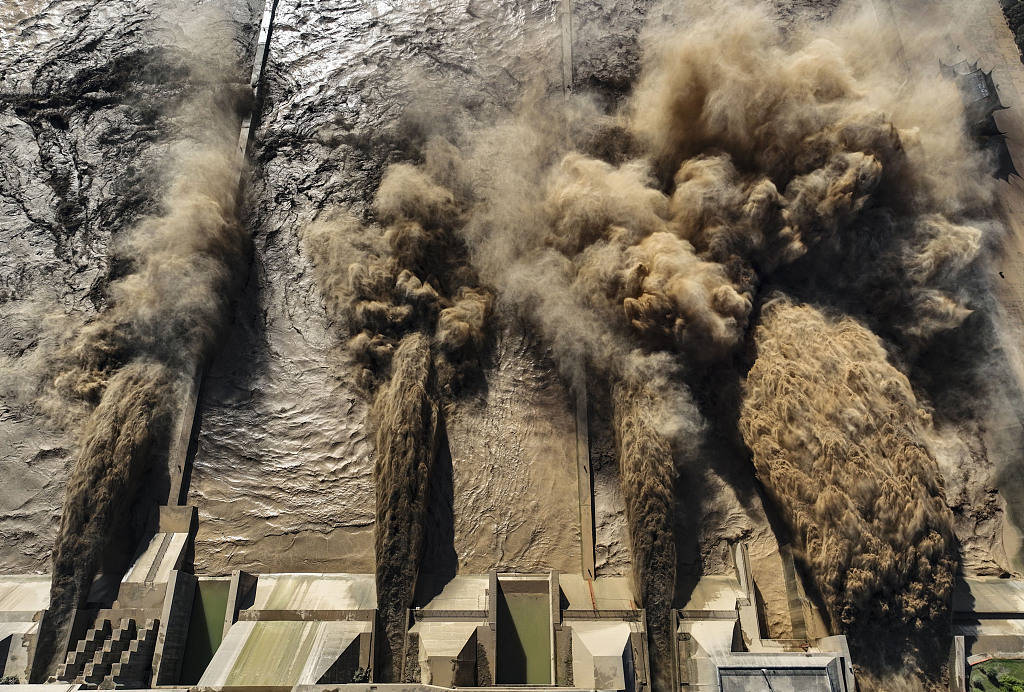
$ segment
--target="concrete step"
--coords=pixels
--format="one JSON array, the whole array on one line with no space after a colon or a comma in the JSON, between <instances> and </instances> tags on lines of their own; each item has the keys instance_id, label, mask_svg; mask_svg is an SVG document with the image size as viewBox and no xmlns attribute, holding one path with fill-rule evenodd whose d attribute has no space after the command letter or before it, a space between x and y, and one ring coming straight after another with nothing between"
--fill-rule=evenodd
<instances>
[{"instance_id":1,"label":"concrete step","mask_svg":"<svg viewBox=\"0 0 1024 692\"><path fill-rule=\"evenodd\" d=\"M109 673L110 666L102 664L90 663L85 666L82 677L86 683L97 684L103 681L103 680Z\"/></svg>"}]
</instances>

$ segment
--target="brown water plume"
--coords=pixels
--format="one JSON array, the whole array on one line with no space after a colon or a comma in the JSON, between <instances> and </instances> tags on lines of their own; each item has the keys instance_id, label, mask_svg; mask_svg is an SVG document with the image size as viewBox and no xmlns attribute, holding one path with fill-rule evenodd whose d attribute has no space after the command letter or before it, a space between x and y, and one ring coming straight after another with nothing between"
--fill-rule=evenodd
<instances>
[{"instance_id":1,"label":"brown water plume","mask_svg":"<svg viewBox=\"0 0 1024 692\"><path fill-rule=\"evenodd\" d=\"M160 201L161 211L142 220L132 229L123 252L130 271L109 284L107 308L75 330L49 359L48 377L53 384L42 401L44 408L72 425L77 435L77 458L69 480L55 549L50 606L42 622L32 678L42 682L60 661L74 609L83 605L116 521L132 509L142 478L153 462L166 459L171 420L179 412L186 385L208 357L227 318L229 301L247 258L247 237L235 218L239 170L234 147L237 131L231 95L202 94L186 105L182 118L201 113L205 125L175 147L168 189Z\"/></svg>"},{"instance_id":2,"label":"brown water plume","mask_svg":"<svg viewBox=\"0 0 1024 692\"><path fill-rule=\"evenodd\" d=\"M673 520L676 511L675 486L677 471L671 441L659 428L662 401L657 388L649 383L619 382L612 387L613 424L618 445L619 463L631 542L633 579L648 615L650 649L661 656L671 651L671 619L668 615L675 599L677 559ZM660 688L671 686L670 676L663 659L654 666L660 678L657 682Z\"/></svg>"},{"instance_id":3,"label":"brown water plume","mask_svg":"<svg viewBox=\"0 0 1024 692\"><path fill-rule=\"evenodd\" d=\"M936 463L924 441L931 420L918 404L907 377L890 364L880 339L850 317L829 317L814 308L778 296L765 304L755 336L757 358L748 375L740 420L741 433L752 451L756 472L794 531L802 560L809 565L835 629L850 634L862 657L875 656L896 668L921 665L921 656L934 663L935 638L948 628L949 606L957 563L951 513L945 502L943 483ZM898 657L909 650L916 655L907 662Z\"/></svg>"},{"instance_id":4,"label":"brown water plume","mask_svg":"<svg viewBox=\"0 0 1024 692\"><path fill-rule=\"evenodd\" d=\"M478 292L477 275L495 292L497 308L525 317L550 349L565 378L575 386L596 378L613 383L616 433L634 557L635 589L653 631L668 632L669 605L679 601L674 582L675 479L682 465L699 465L705 424L689 387L710 366L742 372L742 357L766 286L860 319L865 340L887 345L904 365L940 333L958 329L976 304L964 277L997 227L992 218L990 164L965 134L960 94L936 67L946 51L941 13L928 17L904 41L871 10L852 8L828 23L781 28L764 9L745 4L683 4L677 20L650 27L644 37L644 68L631 96L613 113L604 113L585 98L551 98L530 90L512 113L428 141L423 164L393 167L378 192L378 213L393 220L365 246L388 241L343 289L363 293L336 301L350 306L353 346L368 365L368 380L382 380L402 335L417 329L437 339L436 316L461 287ZM908 592L893 596L890 622L903 620L904 632L933 631L949 592L940 578L927 595L912 565L896 559L891 576L907 575ZM899 453L917 457L902 477L908 486L928 488L907 507L876 507L876 512L940 518L941 487L913 429L897 434ZM853 581L852 601L835 612L835 624L859 637L874 615ZM926 520L943 540L932 552L939 578L955 565L947 527ZM909 555L912 534L887 536L893 555ZM651 662L669 666L668 638L656 636ZM831 440L838 432L823 408L818 419ZM781 487L773 495L787 518L790 499ZM471 302L452 315L479 315ZM324 283L342 287L340 268ZM813 564L815 578L828 580L823 565ZM473 328L452 332L473 339ZM854 551L871 548L850 539ZM892 383L900 373L886 364Z\"/></svg>"},{"instance_id":5,"label":"brown water plume","mask_svg":"<svg viewBox=\"0 0 1024 692\"><path fill-rule=\"evenodd\" d=\"M437 452L439 417L438 405L433 395L434 384L429 340L423 335L415 331L403 339L394 354L392 378L377 393L371 414L375 431L376 458L374 472L376 496L375 550L377 557L377 598L394 666L398 667L397 653L401 652L405 633L406 610L412 603L423 544L430 472Z\"/></svg>"},{"instance_id":6,"label":"brown water plume","mask_svg":"<svg viewBox=\"0 0 1024 692\"><path fill-rule=\"evenodd\" d=\"M690 374L712 362L730 361L747 338L753 307L767 283L862 317L909 360L936 334L959 327L971 310L972 297L960 280L977 259L986 234L994 230L987 163L964 135L961 104L955 87L940 77L934 55L904 53L892 27L881 26L873 12L852 12L827 25L795 28L785 35L762 9L743 6L687 8L685 29L652 29L647 40L644 70L629 102L616 116L603 116L579 101L565 108L540 100L525 102L520 113L465 137L461 169L477 198L463 229L475 267L496 286L500 302L530 316L571 381L594 376L626 381L622 396L644 400L650 424L626 432L618 415L620 462L626 504L647 509L628 513L640 597L655 624L671 587L648 565L654 546L666 546L667 516L680 510L670 499L676 463L698 463L702 420L685 387ZM901 631L936 630L926 622L942 617L949 589L939 579L932 595L918 594L924 583L911 579L913 592L897 598L926 602ZM854 623L874 617L856 600L835 624L861 637ZM629 449L654 449L649 462L660 465L637 474ZM908 483L933 484L934 470L926 464L907 472ZM940 32L922 24L919 44L941 47ZM953 569L953 548L943 543L941 570ZM935 504L929 495L910 511L928 514ZM908 534L891 537L896 552L907 549ZM637 372L659 372L660 379L635 379ZM623 401L619 410L637 412L642 405ZM667 660L669 652L652 650L652 657ZM780 491L775 497L784 508L789 499Z\"/></svg>"},{"instance_id":7,"label":"brown water plume","mask_svg":"<svg viewBox=\"0 0 1024 692\"><path fill-rule=\"evenodd\" d=\"M174 375L162 363L135 360L122 367L105 382L103 396L80 433L80 450L68 482L58 537L54 549L50 601L39 636L49 635L50 639L40 639L36 648L50 646L51 651L35 658L35 666L56 665L63 654L60 644L65 641L74 611L82 605L117 521L122 520L129 511L151 459L166 440L170 415L174 408ZM42 678L48 671L41 666L35 671Z\"/></svg>"},{"instance_id":8,"label":"brown water plume","mask_svg":"<svg viewBox=\"0 0 1024 692\"><path fill-rule=\"evenodd\" d=\"M385 174L375 199L375 213L386 227L366 227L345 216L325 219L308 228L303 238L329 311L343 321L351 352L362 366L361 381L372 400L370 423L374 431L376 503L375 543L377 598L387 640L382 677L400 682L407 610L412 604L423 548L429 483L445 407L451 405L472 373L482 348L492 302L491 293L477 286L475 274L468 265L464 244L453 232L462 219L463 202L442 183L445 151L431 149L424 170L405 165L392 166Z\"/></svg>"}]
</instances>

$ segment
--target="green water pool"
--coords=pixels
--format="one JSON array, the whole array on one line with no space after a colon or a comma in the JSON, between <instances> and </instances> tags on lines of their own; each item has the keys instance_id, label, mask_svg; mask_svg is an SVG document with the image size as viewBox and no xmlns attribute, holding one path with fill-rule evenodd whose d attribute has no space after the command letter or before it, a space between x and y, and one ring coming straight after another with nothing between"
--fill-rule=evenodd
<instances>
[{"instance_id":1,"label":"green water pool","mask_svg":"<svg viewBox=\"0 0 1024 692\"><path fill-rule=\"evenodd\" d=\"M183 664L179 683L196 684L221 643L230 582L226 580L200 580L197 586L190 621Z\"/></svg>"},{"instance_id":2,"label":"green water pool","mask_svg":"<svg viewBox=\"0 0 1024 692\"><path fill-rule=\"evenodd\" d=\"M972 691L995 692L1014 692L1024 687L1024 660L993 659L971 667L968 689Z\"/></svg>"},{"instance_id":3,"label":"green water pool","mask_svg":"<svg viewBox=\"0 0 1024 692\"><path fill-rule=\"evenodd\" d=\"M550 665L551 654L550 645L550 602L547 593L507 593L499 589L497 627L497 642L496 683L501 684L551 684Z\"/></svg>"}]
</instances>

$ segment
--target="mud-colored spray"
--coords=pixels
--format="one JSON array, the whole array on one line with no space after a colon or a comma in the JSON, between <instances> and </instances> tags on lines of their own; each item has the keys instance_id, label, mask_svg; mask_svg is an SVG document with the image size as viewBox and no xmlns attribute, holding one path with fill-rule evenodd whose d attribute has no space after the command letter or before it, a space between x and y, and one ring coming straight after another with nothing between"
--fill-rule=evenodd
<instances>
[{"instance_id":1,"label":"mud-colored spray","mask_svg":"<svg viewBox=\"0 0 1024 692\"><path fill-rule=\"evenodd\" d=\"M41 627L32 678L41 681L54 670L75 609L83 604L112 531L114 520L131 509L142 478L153 460L166 458L171 418L178 413L185 385L209 355L227 317L229 300L247 257L247 239L236 219L236 199L239 171L234 147L238 128L229 94L199 94L183 108L182 119L201 113L203 126L177 144L170 168L170 186L160 202L163 211L142 220L131 232L125 252L132 270L109 286L109 307L74 332L50 360L52 387L42 404L72 421L77 433L77 459L70 476L54 553L50 607Z\"/></svg>"},{"instance_id":2,"label":"mud-colored spray","mask_svg":"<svg viewBox=\"0 0 1024 692\"><path fill-rule=\"evenodd\" d=\"M956 567L952 521L936 463L923 442L930 420L920 408L907 378L889 363L880 339L850 317L830 318L811 306L794 304L781 295L765 304L755 338L758 356L748 376L740 421L741 433L752 451L758 475L792 527L803 559L810 567L834 626L863 644L878 636L879 650L870 652L882 658L903 652L887 650L893 629L903 633L913 646L915 636L934 637L945 626ZM899 669L916 663L897 659L888 662Z\"/></svg>"},{"instance_id":3,"label":"mud-colored spray","mask_svg":"<svg viewBox=\"0 0 1024 692\"><path fill-rule=\"evenodd\" d=\"M465 137L461 169L477 198L463 229L475 267L497 287L499 299L531 317L569 378L600 376L621 382L617 417L623 488L630 511L638 590L655 630L675 587L648 565L666 565L671 553L665 533L671 520L647 515L681 511L672 501L673 464L693 462L700 444L702 420L684 386L688 373L710 361L730 359L745 340L763 284L774 284L863 317L909 358L935 334L958 327L970 311L969 298L957 281L977 257L991 219L987 163L964 136L959 95L937 72L935 55L900 54L899 40L869 10L784 36L764 12L753 7L688 8L685 30L652 31L648 40L644 72L626 108L615 117L598 116L583 103L559 110L547 103L526 103L521 114ZM949 590L938 582L931 597L915 593L926 583L909 580L902 598L930 602L889 641L942 619ZM906 472L925 488L936 485L934 466L923 463ZM955 561L953 545L942 541L934 557L944 570ZM639 407L648 406L648 425L623 425ZM841 625L873 617L852 604ZM944 46L925 26L915 46ZM652 449L649 460L630 459L630 449ZM669 661L669 651L654 648L653 661ZM897 533L890 540L901 547L909 537ZM660 379L636 377L637 372L659 372ZM775 496L783 507L789 500L782 489ZM910 63L913 77L908 81L902 58Z\"/></svg>"},{"instance_id":4,"label":"mud-colored spray","mask_svg":"<svg viewBox=\"0 0 1024 692\"><path fill-rule=\"evenodd\" d=\"M649 645L659 656L670 650L672 633L667 625L675 594L677 562L676 545L673 524L676 507L674 490L677 473L671 441L659 428L658 420L663 399L657 388L649 383L630 383L620 382L613 386L613 421L618 445L619 465L627 514L632 552L633 580L639 592L640 601L649 613ZM660 662L655 668L664 677L667 668Z\"/></svg>"},{"instance_id":5,"label":"mud-colored spray","mask_svg":"<svg viewBox=\"0 0 1024 692\"><path fill-rule=\"evenodd\" d=\"M386 228L365 227L346 217L326 219L310 227L303 236L330 314L338 316L347 328L350 350L362 366L361 379L373 401L369 420L374 431L376 503L375 543L377 598L387 640L382 676L400 682L407 607L411 607L423 548L429 480L436 453L444 409L454 401L482 346L492 300L489 292L476 287L475 275L468 265L465 247L453 231L461 222L464 203L438 181L443 151L430 151L424 170L402 165L389 168L376 195L375 212Z\"/></svg>"},{"instance_id":6,"label":"mud-colored spray","mask_svg":"<svg viewBox=\"0 0 1024 692\"><path fill-rule=\"evenodd\" d=\"M59 662L64 650L59 646L66 638L74 610L82 605L117 520L129 510L151 457L166 440L169 416L173 408L173 375L164 365L156 362L132 361L117 370L104 384L104 394L82 430L77 459L69 479L57 541L54 549L50 601L41 626L33 677L44 680Z\"/></svg>"},{"instance_id":7,"label":"mud-colored spray","mask_svg":"<svg viewBox=\"0 0 1024 692\"><path fill-rule=\"evenodd\" d=\"M401 652L407 609L412 603L424 537L430 472L437 452L439 412L435 397L429 339L420 333L414 332L402 340L394 354L391 379L377 393L371 413L375 430L376 458L374 472L376 495L375 539L377 595L381 617L385 625L394 667L398 667L394 656Z\"/></svg>"},{"instance_id":8,"label":"mud-colored spray","mask_svg":"<svg viewBox=\"0 0 1024 692\"><path fill-rule=\"evenodd\" d=\"M785 35L762 8L686 6L682 30L653 28L645 38L645 63L633 95L618 113L607 116L585 101L526 96L518 112L429 144L423 166L402 166L383 183L378 203L396 217L444 215L450 198L458 211L443 223L465 247L447 239L439 247L461 247L457 262L438 252L400 281L397 267L380 274L383 288L363 295L366 316L401 329L355 326L356 346L372 362L387 363L401 334L429 311L411 309L427 286L462 285L471 267L496 293L499 308L525 315L548 345L571 384L598 377L612 382L614 417L634 554L636 588L655 636L651 656L660 688L667 683L671 657L668 640L669 604L675 603L673 526L677 511L674 484L680 464L698 464L704 423L687 385L698 368L738 361L766 285L860 318L867 339L875 329L908 362L936 334L957 328L971 311L971 297L958 280L975 261L991 223L988 164L965 137L959 93L938 74L943 32L923 27L906 49L872 11L848 13L826 26L792 27ZM942 619L949 596L946 585L909 578L895 587L889 602L928 604L892 617L892 641ZM928 525L943 538L930 553L941 576L956 560L933 493L913 497L912 515L935 517ZM431 224L390 224L392 257L429 239ZM941 487L926 454L904 472L909 487ZM863 633L855 624L874 616L856 599L837 611L836 625ZM839 522L818 527L825 543L845 540ZM904 555L912 536L898 532L886 538L896 555ZM795 527L802 526L787 510L789 486L778 486L773 495ZM918 432L911 428L901 439L908 455ZM815 579L828 581L821 565L811 564ZM762 407L782 405L766 393ZM912 567L897 561L896 570L910 575Z\"/></svg>"}]
</instances>

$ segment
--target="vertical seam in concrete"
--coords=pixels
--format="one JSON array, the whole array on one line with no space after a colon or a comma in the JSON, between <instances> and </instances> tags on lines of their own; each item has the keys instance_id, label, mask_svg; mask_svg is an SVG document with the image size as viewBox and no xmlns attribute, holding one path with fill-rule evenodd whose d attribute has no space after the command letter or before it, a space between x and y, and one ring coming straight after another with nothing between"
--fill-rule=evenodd
<instances>
[{"instance_id":1,"label":"vertical seam in concrete","mask_svg":"<svg viewBox=\"0 0 1024 692\"><path fill-rule=\"evenodd\" d=\"M573 84L573 57L572 53L573 37L572 14L572 0L559 0L559 18L561 41L561 60L563 95L567 99L571 92Z\"/></svg>"},{"instance_id":2,"label":"vertical seam in concrete","mask_svg":"<svg viewBox=\"0 0 1024 692\"><path fill-rule=\"evenodd\" d=\"M783 568L783 573L787 598L787 603L789 612L792 638L806 638L810 636L804 615L803 602L800 596L797 582L798 578L792 551L789 545L780 545L779 550ZM769 636L774 635L770 631Z\"/></svg>"},{"instance_id":3,"label":"vertical seam in concrete","mask_svg":"<svg viewBox=\"0 0 1024 692\"><path fill-rule=\"evenodd\" d=\"M576 399L576 448L580 526L581 565L582 575L589 580L595 578L595 555L591 465L589 453L588 406L586 389L581 387Z\"/></svg>"},{"instance_id":4,"label":"vertical seam in concrete","mask_svg":"<svg viewBox=\"0 0 1024 692\"><path fill-rule=\"evenodd\" d=\"M595 578L595 554L591 468L589 456L589 438L586 388L582 386L576 397L576 451L579 503L581 558L581 571L584 578L591 579ZM560 33L562 86L564 99L568 101L573 85L573 11L572 0L559 0L558 7Z\"/></svg>"},{"instance_id":5,"label":"vertical seam in concrete","mask_svg":"<svg viewBox=\"0 0 1024 692\"><path fill-rule=\"evenodd\" d=\"M168 451L168 468L174 474L167 503L173 505L187 505L188 485L190 478L190 449L193 438L198 432L196 424L199 394L206 364L197 362L190 378L183 408L177 422L177 430L173 434ZM254 123L261 105L263 76L269 55L268 51L274 17L279 0L265 0L258 34L253 67L248 84L253 94L253 108L242 118L236 154L237 184L240 201L245 162L251 142Z\"/></svg>"},{"instance_id":6,"label":"vertical seam in concrete","mask_svg":"<svg viewBox=\"0 0 1024 692\"><path fill-rule=\"evenodd\" d=\"M164 533L158 550L154 560L151 564L144 579L144 583L152 584L156 578L162 563L166 555L170 541L173 537L173 533Z\"/></svg>"},{"instance_id":7,"label":"vertical seam in concrete","mask_svg":"<svg viewBox=\"0 0 1024 692\"><path fill-rule=\"evenodd\" d=\"M186 504L185 498L187 494L186 479L188 475L189 455L189 450L195 423L199 391L202 375L201 369L198 364L189 379L184 399L184 404L177 421L177 429L171 441L168 453L168 467L174 475L171 481L171 486L167 504L180 506Z\"/></svg>"}]
</instances>

